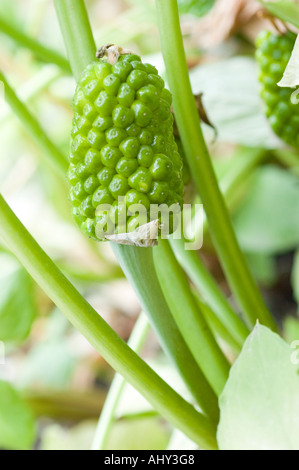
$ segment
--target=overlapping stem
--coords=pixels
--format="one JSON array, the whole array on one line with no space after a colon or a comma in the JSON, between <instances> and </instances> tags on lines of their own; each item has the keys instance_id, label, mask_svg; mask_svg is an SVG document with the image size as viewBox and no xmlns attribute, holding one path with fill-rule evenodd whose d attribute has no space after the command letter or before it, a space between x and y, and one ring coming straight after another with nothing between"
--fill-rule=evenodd
<instances>
[{"instance_id":1,"label":"overlapping stem","mask_svg":"<svg viewBox=\"0 0 299 470\"><path fill-rule=\"evenodd\" d=\"M92 450L103 450L105 446L110 429L114 419L114 416L126 383L125 379L120 374L116 374L109 389L109 391L102 410L97 426L92 445ZM140 353L150 330L149 323L145 314L141 312L129 338L128 345L138 354Z\"/></svg>"},{"instance_id":2,"label":"overlapping stem","mask_svg":"<svg viewBox=\"0 0 299 470\"><path fill-rule=\"evenodd\" d=\"M136 354L126 344L79 293L61 272L33 238L8 206L4 199L0 195L0 236L2 240L20 261L33 278L69 320L86 338L114 369L124 376L126 380L130 383L167 419L184 432L192 439L207 448L215 448L215 425L207 418L199 413L169 386Z\"/></svg>"},{"instance_id":3,"label":"overlapping stem","mask_svg":"<svg viewBox=\"0 0 299 470\"><path fill-rule=\"evenodd\" d=\"M0 17L0 32L2 32L9 36L11 39L18 43L20 47L24 47L32 51L36 57L44 61L44 62L56 64L58 66L64 71L71 74L71 69L67 59L58 52L42 44L35 39L29 36L18 28L13 23L6 20L2 17Z\"/></svg>"},{"instance_id":4,"label":"overlapping stem","mask_svg":"<svg viewBox=\"0 0 299 470\"><path fill-rule=\"evenodd\" d=\"M258 318L264 324L276 330L275 322L266 307L260 292L256 285L236 238L227 208L220 190L217 181L212 165L208 149L204 139L196 106L191 88L179 20L178 6L176 0L156 0L161 46L166 68L169 85L173 95L173 104L177 123L182 141L195 184L203 202L214 243L227 278L233 292L243 311L244 316L247 320L249 325L253 326Z\"/></svg>"},{"instance_id":5,"label":"overlapping stem","mask_svg":"<svg viewBox=\"0 0 299 470\"><path fill-rule=\"evenodd\" d=\"M186 383L203 410L214 420L218 420L218 409L217 398L197 364L185 342L174 320L163 295L153 264L152 253L151 249L122 246L115 246L114 251L121 266L136 292L142 307L149 317L153 328L156 332L165 350L175 363ZM95 59L95 46L84 3L80 0L60 0L55 2L56 10L63 34L69 58L74 74L77 79L88 63Z\"/></svg>"},{"instance_id":6,"label":"overlapping stem","mask_svg":"<svg viewBox=\"0 0 299 470\"><path fill-rule=\"evenodd\" d=\"M28 132L33 139L40 147L43 151L48 163L52 166L54 170L64 177L68 167L67 160L64 155L54 143L50 139L40 125L38 121L31 113L21 100L17 96L9 84L1 71L0 72L0 80L4 85L5 99Z\"/></svg>"},{"instance_id":7,"label":"overlapping stem","mask_svg":"<svg viewBox=\"0 0 299 470\"><path fill-rule=\"evenodd\" d=\"M186 277L182 269L178 263L167 240L160 240L158 247L154 247L154 261L161 287L176 322L184 338L198 365L204 373L217 396L221 393L227 380L230 366L209 328L193 295Z\"/></svg>"}]
</instances>

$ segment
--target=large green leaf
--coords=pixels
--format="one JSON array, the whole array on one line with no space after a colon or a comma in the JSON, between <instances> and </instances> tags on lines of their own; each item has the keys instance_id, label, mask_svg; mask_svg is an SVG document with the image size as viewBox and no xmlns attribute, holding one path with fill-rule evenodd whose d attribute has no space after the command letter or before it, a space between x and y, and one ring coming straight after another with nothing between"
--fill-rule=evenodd
<instances>
[{"instance_id":1,"label":"large green leaf","mask_svg":"<svg viewBox=\"0 0 299 470\"><path fill-rule=\"evenodd\" d=\"M180 13L187 14L191 14L200 17L206 14L213 6L215 2L215 0L178 0L178 4Z\"/></svg>"},{"instance_id":2,"label":"large green leaf","mask_svg":"<svg viewBox=\"0 0 299 470\"><path fill-rule=\"evenodd\" d=\"M235 216L234 223L238 238L244 250L250 252L263 252L263 254L272 254L283 253L297 247L299 243L299 186L297 177L289 172L273 165L269 165L259 169L256 173L249 193L244 203Z\"/></svg>"},{"instance_id":3,"label":"large green leaf","mask_svg":"<svg viewBox=\"0 0 299 470\"><path fill-rule=\"evenodd\" d=\"M30 409L23 401L17 392L11 385L4 381L0 380L0 448L19 450L26 450L31 449L35 438L35 424L33 416Z\"/></svg>"},{"instance_id":4,"label":"large green leaf","mask_svg":"<svg viewBox=\"0 0 299 470\"><path fill-rule=\"evenodd\" d=\"M220 399L221 416L218 431L218 442L221 450L299 450L299 385L298 366L291 359L294 352L285 341L265 327L257 325L244 344L241 354L232 367L229 378Z\"/></svg>"},{"instance_id":5,"label":"large green leaf","mask_svg":"<svg viewBox=\"0 0 299 470\"><path fill-rule=\"evenodd\" d=\"M275 16L285 22L293 24L295 27L299 28L299 5L297 1L290 1L286 0L272 1L273 2L268 1L258 0L273 16Z\"/></svg>"},{"instance_id":6,"label":"large green leaf","mask_svg":"<svg viewBox=\"0 0 299 470\"><path fill-rule=\"evenodd\" d=\"M5 254L0 254L0 283L1 287L0 292L0 340L4 341L11 340L22 340L27 336L35 316L36 311L33 292L33 284L31 278L15 259L9 255Z\"/></svg>"}]
</instances>

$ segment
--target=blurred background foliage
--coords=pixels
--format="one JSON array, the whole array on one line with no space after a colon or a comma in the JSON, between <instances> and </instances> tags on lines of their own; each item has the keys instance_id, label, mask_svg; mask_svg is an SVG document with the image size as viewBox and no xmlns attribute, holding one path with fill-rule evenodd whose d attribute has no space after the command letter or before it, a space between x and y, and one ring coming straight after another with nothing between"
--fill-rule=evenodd
<instances>
[{"instance_id":1,"label":"blurred background foliage","mask_svg":"<svg viewBox=\"0 0 299 470\"><path fill-rule=\"evenodd\" d=\"M253 0L179 0L182 24L191 79L194 93L203 93L203 102L211 121L217 129L217 135L206 125L205 130L217 172L220 176L246 155L253 158L258 148L265 156L263 164L247 175L235 192L231 205L235 228L252 270L274 315L284 327L286 340L299 339L297 315L299 299L299 165L295 164L298 153L286 147L273 134L264 116L259 94L254 51L254 39L258 31L269 26L258 14L260 5ZM90 447L97 420L114 372L68 322L7 250L0 246L0 339L5 345L5 361L0 357L0 448L86 449ZM0 189L30 232L87 299L120 335L127 341L140 310L135 296L116 263L108 244L98 244L84 238L71 219L66 183L48 164L43 152L29 136L3 99L0 108ZM0 67L17 93L63 153L67 156L72 115L71 104L75 83L69 72L52 0L1 0L0 5ZM160 53L154 3L150 0L86 0L97 46L112 42L134 50L158 68L165 77L163 61ZM106 446L111 449L192 449L193 444L179 433L172 430L131 387L126 386ZM154 334L150 331L142 355L168 382L184 394L180 380L161 352ZM201 255L228 296L229 292L207 233ZM53 51L60 67L52 63L52 57L25 43L22 33Z\"/></svg>"}]
</instances>

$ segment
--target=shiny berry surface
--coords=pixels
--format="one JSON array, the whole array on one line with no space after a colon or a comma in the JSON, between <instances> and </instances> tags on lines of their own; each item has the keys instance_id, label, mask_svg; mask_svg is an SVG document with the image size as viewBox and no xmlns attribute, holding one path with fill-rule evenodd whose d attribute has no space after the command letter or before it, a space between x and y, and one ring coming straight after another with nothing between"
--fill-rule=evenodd
<instances>
[{"instance_id":1,"label":"shiny berry surface","mask_svg":"<svg viewBox=\"0 0 299 470\"><path fill-rule=\"evenodd\" d=\"M281 36L267 31L263 31L258 36L256 42L256 57L259 67L259 80L261 84L261 96L265 106L265 113L274 132L283 140L290 145L295 147L299 147L299 105L291 102L291 96L294 90L287 88L281 88L277 84L281 79L288 63L296 40L296 35L291 32Z\"/></svg>"},{"instance_id":2,"label":"shiny berry surface","mask_svg":"<svg viewBox=\"0 0 299 470\"><path fill-rule=\"evenodd\" d=\"M142 204L146 209L148 222L150 204L182 204L183 188L183 164L173 136L173 117L171 113L171 94L164 86L164 82L155 68L149 64L143 64L138 56L130 54L120 56L115 65L110 65L105 58L93 62L85 69L77 86L73 100L74 114L69 158L70 162L68 177L70 188L70 197L73 207L73 216L83 231L91 238L102 239L96 227L102 228L109 232L109 224L111 220L115 221L114 233L118 233L125 228L118 226L121 210L118 206L118 197L124 198L128 209L136 204ZM127 210L127 225L135 228L136 217L133 211ZM104 204L112 208L104 210L98 207Z\"/></svg>"}]
</instances>

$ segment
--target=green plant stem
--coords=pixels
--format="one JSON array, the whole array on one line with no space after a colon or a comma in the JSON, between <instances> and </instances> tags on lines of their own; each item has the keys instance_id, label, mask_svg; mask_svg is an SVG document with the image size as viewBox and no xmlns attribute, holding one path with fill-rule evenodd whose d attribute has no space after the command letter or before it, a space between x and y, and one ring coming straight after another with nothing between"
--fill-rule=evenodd
<instances>
[{"instance_id":1,"label":"green plant stem","mask_svg":"<svg viewBox=\"0 0 299 470\"><path fill-rule=\"evenodd\" d=\"M21 101L26 103L30 102L46 89L56 80L62 76L62 71L55 66L51 65L46 65L31 78L27 81L19 88L18 93ZM0 111L0 125L6 123L14 115L12 110L10 107L6 107Z\"/></svg>"},{"instance_id":2,"label":"green plant stem","mask_svg":"<svg viewBox=\"0 0 299 470\"><path fill-rule=\"evenodd\" d=\"M104 450L110 429L113 422L116 410L126 383L125 379L120 374L116 374L113 380L103 407L94 437L91 450ZM128 344L138 355L141 351L148 334L150 328L146 315L141 313L136 323L129 339Z\"/></svg>"},{"instance_id":3,"label":"green plant stem","mask_svg":"<svg viewBox=\"0 0 299 470\"><path fill-rule=\"evenodd\" d=\"M79 421L98 418L99 411L103 406L105 401L106 393L104 390L58 390L39 388L37 389L26 389L22 391L22 397L29 405L36 417L49 417L56 420L67 421Z\"/></svg>"},{"instance_id":4,"label":"green plant stem","mask_svg":"<svg viewBox=\"0 0 299 470\"><path fill-rule=\"evenodd\" d=\"M163 294L155 269L153 259L153 249L112 244L113 250L123 270L126 277L134 289L137 295L142 308L147 315L153 329L156 333L163 348L175 364L188 387L202 409L212 420L217 422L219 415L217 397L200 368L198 366L176 324ZM177 294L177 290L173 290L173 295Z\"/></svg>"},{"instance_id":5,"label":"green plant stem","mask_svg":"<svg viewBox=\"0 0 299 470\"><path fill-rule=\"evenodd\" d=\"M215 425L206 417L198 412L159 377L114 331L88 303L65 277L32 237L6 203L2 196L0 196L0 237L20 261L33 278L71 322L116 371L123 375L127 381L141 393L152 405L163 416L201 446L208 449L216 449Z\"/></svg>"},{"instance_id":6,"label":"green plant stem","mask_svg":"<svg viewBox=\"0 0 299 470\"><path fill-rule=\"evenodd\" d=\"M218 185L209 154L203 135L195 102L191 88L179 21L177 2L173 0L156 0L161 47L166 67L169 85L173 95L173 104L179 131L196 187L202 199L207 216L214 243L227 278L233 292L243 311L244 315L249 325L253 326L258 318L262 323L276 330L275 322L266 307L249 269L244 256L238 244L226 206Z\"/></svg>"},{"instance_id":7,"label":"green plant stem","mask_svg":"<svg viewBox=\"0 0 299 470\"><path fill-rule=\"evenodd\" d=\"M184 269L205 300L212 309L219 320L230 333L237 342L239 346L242 346L250 331L247 327L234 311L227 300L214 279L202 262L197 252L193 250L185 250L185 240L171 238L170 242L172 248L180 264Z\"/></svg>"},{"instance_id":8,"label":"green plant stem","mask_svg":"<svg viewBox=\"0 0 299 470\"><path fill-rule=\"evenodd\" d=\"M164 348L175 363L202 409L217 422L218 416L218 405L216 396L198 367L174 322L161 290L153 264L152 253L151 249L144 249L121 246L113 248L118 260L126 276L135 289L142 307L148 314L152 325L159 337ZM95 59L95 46L84 2L80 0L56 0L55 5L68 53L69 58L76 80L88 63Z\"/></svg>"},{"instance_id":9,"label":"green plant stem","mask_svg":"<svg viewBox=\"0 0 299 470\"><path fill-rule=\"evenodd\" d=\"M256 148L241 148L232 159L228 168L220 178L219 183L222 192L229 207L230 201L236 191L240 186L243 183L251 176L253 171L257 168L257 166L267 161L270 156L270 152L264 149Z\"/></svg>"},{"instance_id":10,"label":"green plant stem","mask_svg":"<svg viewBox=\"0 0 299 470\"><path fill-rule=\"evenodd\" d=\"M5 90L5 98L7 102L17 116L32 138L41 148L48 162L54 170L64 177L68 167L67 161L65 157L55 145L54 145L40 125L36 118L32 115L26 106L22 103L8 83L2 72L0 70L0 82L3 82Z\"/></svg>"},{"instance_id":11,"label":"green plant stem","mask_svg":"<svg viewBox=\"0 0 299 470\"><path fill-rule=\"evenodd\" d=\"M117 265L109 267L109 264L105 270L100 270L100 272L94 272L91 270L86 269L75 266L72 265L63 261L57 260L56 264L62 272L66 274L67 276L78 280L82 282L97 283L104 283L109 282L113 280L124 279L123 273Z\"/></svg>"},{"instance_id":12,"label":"green plant stem","mask_svg":"<svg viewBox=\"0 0 299 470\"><path fill-rule=\"evenodd\" d=\"M45 46L33 38L24 33L20 29L9 22L2 17L0 17L0 31L6 34L13 40L19 44L19 46L24 47L32 51L36 57L47 63L51 63L55 64L61 68L64 72L70 73L71 71L70 65L65 57L63 57L60 53Z\"/></svg>"},{"instance_id":13,"label":"green plant stem","mask_svg":"<svg viewBox=\"0 0 299 470\"><path fill-rule=\"evenodd\" d=\"M185 274L177 261L167 240L160 240L158 246L154 248L154 261L161 287L176 322L190 350L199 366L218 397L222 391L227 380L230 367L228 362L215 340L194 298Z\"/></svg>"},{"instance_id":14,"label":"green plant stem","mask_svg":"<svg viewBox=\"0 0 299 470\"><path fill-rule=\"evenodd\" d=\"M179 240L172 237L170 241L173 250L181 265L201 294L204 299L211 308L219 321L227 332L241 348L249 332L249 330L233 310L232 308L212 276L204 265L199 256L195 251L184 249L185 240ZM237 153L227 171L221 177L219 183L229 208L235 193L241 185L250 175L255 168L259 164L268 157L268 153L260 149L243 149L242 154ZM196 229L199 233L201 230L204 234L206 227L206 218L203 218L201 226Z\"/></svg>"},{"instance_id":15,"label":"green plant stem","mask_svg":"<svg viewBox=\"0 0 299 470\"><path fill-rule=\"evenodd\" d=\"M274 152L275 157L278 161L289 168L295 175L299 177L299 155L291 151L283 149L279 149Z\"/></svg>"},{"instance_id":16,"label":"green plant stem","mask_svg":"<svg viewBox=\"0 0 299 470\"><path fill-rule=\"evenodd\" d=\"M240 190L246 185L254 170L258 165L268 160L272 153L264 149L254 148L240 148L232 158L231 162L226 170L220 174L218 183L225 200L227 206L231 212L235 210L236 207L239 207L240 201ZM204 212L202 223L197 229L198 232L203 232L204 235L207 230L207 220L206 215ZM236 199L236 194L237 196L237 202Z\"/></svg>"},{"instance_id":17,"label":"green plant stem","mask_svg":"<svg viewBox=\"0 0 299 470\"><path fill-rule=\"evenodd\" d=\"M214 335L218 338L221 338L232 350L236 355L239 354L242 348L240 346L235 340L230 331L226 329L215 314L213 310L207 304L203 302L199 295L197 291L193 291L193 294L205 319Z\"/></svg>"},{"instance_id":18,"label":"green plant stem","mask_svg":"<svg viewBox=\"0 0 299 470\"><path fill-rule=\"evenodd\" d=\"M75 79L78 80L82 72L87 65L95 59L96 47L92 32L90 26L87 11L83 0L54 0L57 15L67 50L67 53Z\"/></svg>"}]
</instances>

